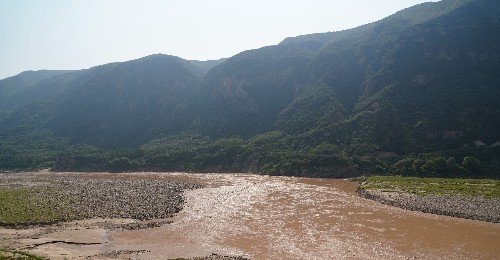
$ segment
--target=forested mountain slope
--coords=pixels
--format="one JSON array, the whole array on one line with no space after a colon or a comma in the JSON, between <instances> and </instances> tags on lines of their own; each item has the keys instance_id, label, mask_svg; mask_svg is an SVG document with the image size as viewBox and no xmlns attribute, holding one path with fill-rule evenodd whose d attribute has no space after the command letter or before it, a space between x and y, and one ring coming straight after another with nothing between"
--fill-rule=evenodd
<instances>
[{"instance_id":1,"label":"forested mountain slope","mask_svg":"<svg viewBox=\"0 0 500 260\"><path fill-rule=\"evenodd\" d=\"M77 80L83 83L72 92L67 94L55 103L54 114L48 125L56 134L67 137L78 142L87 143L105 147L123 147L140 144L164 132L174 132L184 127L181 122L185 121L184 115L176 114L178 107L182 105L192 96L196 86L201 78L202 72L190 63L177 57L164 55L153 55L140 59L127 62L110 64L93 68L92 72Z\"/></svg>"},{"instance_id":2,"label":"forested mountain slope","mask_svg":"<svg viewBox=\"0 0 500 260\"><path fill-rule=\"evenodd\" d=\"M20 94L2 94L0 98L12 100L13 104L0 106L0 142L8 143L11 150L16 148L12 140L23 140L32 147L48 150L44 137L24 138L28 134L41 132L67 145L60 155L48 156L46 165L56 161L55 167L62 169L96 169L125 170L129 169L219 171L254 171L287 174L333 176L348 176L377 171L400 171L403 164L417 174L430 171L435 175L498 175L500 130L500 20L500 3L493 0L445 0L435 3L425 3L401 11L382 20L345 31L312 34L288 38L277 45L246 51L229 58L215 61L189 61L166 55L153 55L136 60L99 66L88 69L49 76L31 83L19 83ZM0 83L0 93L11 93L14 84L2 79ZM12 161L1 163L0 168L16 168ZM471 160L477 163L476 168L469 165Z\"/></svg>"}]
</instances>

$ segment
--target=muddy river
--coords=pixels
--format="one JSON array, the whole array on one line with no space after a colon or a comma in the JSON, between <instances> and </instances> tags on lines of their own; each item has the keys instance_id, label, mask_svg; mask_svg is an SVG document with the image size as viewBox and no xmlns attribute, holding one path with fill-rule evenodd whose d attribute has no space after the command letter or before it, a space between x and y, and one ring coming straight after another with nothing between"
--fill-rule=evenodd
<instances>
[{"instance_id":1,"label":"muddy river","mask_svg":"<svg viewBox=\"0 0 500 260\"><path fill-rule=\"evenodd\" d=\"M15 238L18 245L23 244L33 252L57 258L81 258L100 254L100 258L164 259L186 257L206 256L215 253L222 255L240 255L255 259L455 259L500 259L500 224L454 218L410 211L384 205L359 197L355 192L356 184L346 180L279 177L239 174L136 173L113 175L122 178L157 178L203 183L206 188L187 191L185 208L172 219L173 223L153 228L134 230L107 229L91 223L102 221L128 221L124 220L90 220L67 223L51 229L41 228L26 230L14 230L0 229L0 235L5 240ZM103 178L104 174L87 174L87 177ZM36 239L38 245L30 249Z\"/></svg>"}]
</instances>

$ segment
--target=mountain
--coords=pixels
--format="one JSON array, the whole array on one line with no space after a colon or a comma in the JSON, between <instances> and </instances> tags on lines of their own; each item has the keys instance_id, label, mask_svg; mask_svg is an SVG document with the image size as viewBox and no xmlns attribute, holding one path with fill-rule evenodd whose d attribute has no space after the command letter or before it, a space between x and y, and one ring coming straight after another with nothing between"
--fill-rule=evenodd
<instances>
[{"instance_id":1,"label":"mountain","mask_svg":"<svg viewBox=\"0 0 500 260\"><path fill-rule=\"evenodd\" d=\"M248 136L268 130L272 126L277 114L287 106L293 99L295 94L305 83L302 73L312 57L312 53L296 46L278 46L265 47L255 50L243 52L228 59L208 72L202 83L200 98L204 107L200 120L200 124L209 133L217 136L236 135Z\"/></svg>"},{"instance_id":2,"label":"mountain","mask_svg":"<svg viewBox=\"0 0 500 260\"><path fill-rule=\"evenodd\" d=\"M193 94L202 74L198 69L185 60L173 56L163 55L153 55L143 58L127 62L110 64L93 68L91 72L83 78L79 78L76 82L84 82L81 86L56 103L54 108L55 114L49 124L51 129L56 133L80 142L111 147L134 145L140 144L166 131L173 132L183 127L182 123L185 119L177 119L180 115L176 114L176 110Z\"/></svg>"},{"instance_id":3,"label":"mountain","mask_svg":"<svg viewBox=\"0 0 500 260\"><path fill-rule=\"evenodd\" d=\"M121 169L219 171L257 171L295 175L350 176L401 167L409 157L421 164L407 167L438 167L434 172L497 176L500 168L500 151L494 144L500 141L500 76L500 4L493 0L444 0L413 6L379 21L348 30L290 37L276 45L245 51L227 59L211 61L190 61L167 55L153 55L135 60L53 75L28 84L0 82L0 86L18 84L20 91L9 95L0 112L0 140L10 140L20 131L26 134L41 131L52 138L63 140L73 155L53 157L61 169L112 169L113 165ZM460 163L466 157L476 157L483 165L481 172L469 172ZM91 156L77 147L93 145ZM118 167L111 162L126 163Z\"/></svg>"},{"instance_id":4,"label":"mountain","mask_svg":"<svg viewBox=\"0 0 500 260\"><path fill-rule=\"evenodd\" d=\"M17 96L23 96L24 92L28 92L41 82L55 76L67 73L70 71L58 70L42 70L38 71L26 71L14 76L1 80L0 81L0 108L4 109L15 106L17 105L15 101L12 101L12 99L16 99Z\"/></svg>"},{"instance_id":5,"label":"mountain","mask_svg":"<svg viewBox=\"0 0 500 260\"><path fill-rule=\"evenodd\" d=\"M350 128L353 134L361 130L366 139L362 142L377 144L377 149L404 152L441 148L445 145L458 146L471 143L474 139L487 140L491 144L500 138L496 133L499 125L490 119L499 117L499 77L495 74L499 67L499 4L494 1L480 1L447 1L418 5L416 10L434 9L434 5L442 5L447 3L456 8L446 11L444 15L415 24L407 22L412 26L402 30L401 22L397 23L399 29L394 29L391 25L395 19L402 20L403 14L410 13L411 9L398 13L371 26L376 33L367 33L364 38L342 43L334 43L324 47L307 69L311 79L318 80L332 87L340 103L350 111L351 116L342 127ZM353 144L352 139L360 139L353 135L346 143ZM332 124L323 131L331 132Z\"/></svg>"},{"instance_id":6,"label":"mountain","mask_svg":"<svg viewBox=\"0 0 500 260\"><path fill-rule=\"evenodd\" d=\"M376 22L345 31L314 34L288 38L277 45L243 52L230 58L218 67L208 72L202 87L209 97L203 99L213 102L204 110L213 112L204 116L207 128L220 135L241 135L248 136L271 129L279 113L296 98L305 87L314 82L321 82L332 87L341 104L350 112L360 100L366 79L384 64L374 64L385 56L384 51L390 51L388 44L394 44L398 37L411 28L430 22L439 17L447 16L456 9L468 5L470 1L443 1L436 3L425 3L399 12L391 16Z\"/></svg>"}]
</instances>

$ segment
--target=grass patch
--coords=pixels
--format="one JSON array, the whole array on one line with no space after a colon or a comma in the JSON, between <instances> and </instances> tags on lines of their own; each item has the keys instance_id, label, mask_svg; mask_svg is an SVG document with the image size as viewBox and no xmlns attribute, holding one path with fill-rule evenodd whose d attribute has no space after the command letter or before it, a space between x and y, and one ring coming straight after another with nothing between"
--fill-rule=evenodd
<instances>
[{"instance_id":1,"label":"grass patch","mask_svg":"<svg viewBox=\"0 0 500 260\"><path fill-rule=\"evenodd\" d=\"M489 198L500 198L500 180L482 179L463 179L441 178L402 177L400 176L370 176L361 179L361 183L360 188L367 190L373 189L387 191L404 192L418 194L454 194L474 196L481 196Z\"/></svg>"},{"instance_id":2,"label":"grass patch","mask_svg":"<svg viewBox=\"0 0 500 260\"><path fill-rule=\"evenodd\" d=\"M28 253L20 251L3 249L0 248L0 260L45 260L46 258L38 256Z\"/></svg>"},{"instance_id":3,"label":"grass patch","mask_svg":"<svg viewBox=\"0 0 500 260\"><path fill-rule=\"evenodd\" d=\"M70 219L74 216L73 212L69 209L68 203L63 200L57 198L61 196L55 196L56 191L51 188L45 187L40 187L36 188L20 188L16 189L8 188L0 188L0 226L11 226L37 224L44 224L53 223Z\"/></svg>"}]
</instances>

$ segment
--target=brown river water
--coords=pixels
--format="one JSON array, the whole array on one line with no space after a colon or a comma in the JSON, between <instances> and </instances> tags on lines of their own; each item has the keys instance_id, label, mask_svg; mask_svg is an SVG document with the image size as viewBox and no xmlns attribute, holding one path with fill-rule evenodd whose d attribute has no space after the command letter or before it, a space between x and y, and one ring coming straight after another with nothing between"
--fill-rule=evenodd
<instances>
[{"instance_id":1,"label":"brown river water","mask_svg":"<svg viewBox=\"0 0 500 260\"><path fill-rule=\"evenodd\" d=\"M185 208L172 219L173 223L154 228L135 230L111 230L95 228L81 228L85 221L64 225L57 232L36 238L52 241L59 237L72 238L82 245L72 245L53 243L37 247L32 252L48 255L54 258L78 258L101 253L101 258L122 257L136 259L167 259L185 257L205 256L215 253L222 255L240 255L255 259L500 259L500 224L483 222L409 211L385 205L359 197L355 192L356 184L347 180L280 177L240 174L137 173L112 175L121 178L155 178L196 182L206 185L206 188L187 191ZM88 177L103 178L105 174L87 174ZM102 254L110 251L123 253L119 255ZM25 239L25 245L33 240ZM11 238L17 235L10 232ZM83 246L83 242L91 243Z\"/></svg>"}]
</instances>

